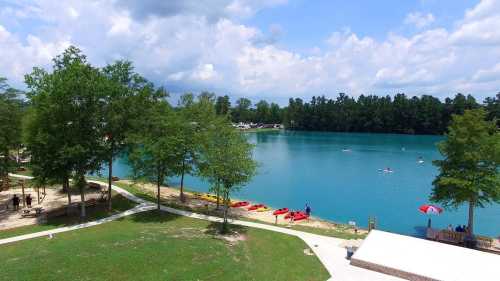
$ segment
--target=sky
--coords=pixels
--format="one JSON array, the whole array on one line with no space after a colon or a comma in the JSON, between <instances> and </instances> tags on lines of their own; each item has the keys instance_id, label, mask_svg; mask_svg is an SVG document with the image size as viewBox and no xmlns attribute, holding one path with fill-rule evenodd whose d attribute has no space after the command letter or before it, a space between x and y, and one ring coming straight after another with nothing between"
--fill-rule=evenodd
<instances>
[{"instance_id":1,"label":"sky","mask_svg":"<svg viewBox=\"0 0 500 281\"><path fill-rule=\"evenodd\" d=\"M50 70L52 58L71 45L79 47L94 66L103 66L118 59L132 60L138 72L159 86L163 86L174 95L185 92L213 91L218 95L229 95L233 99L244 96L256 101L261 98L285 105L289 97L299 97L308 100L313 96L323 95L334 98L340 91L356 97L362 94L393 95L400 92L409 95L431 94L442 99L460 93L471 94L479 100L500 92L500 0L380 0L376 1L306 0L173 0L166 1L140 0L101 1L95 0L15 0L0 0L0 76L8 78L11 85L24 89L24 77L35 65Z\"/></svg>"}]
</instances>

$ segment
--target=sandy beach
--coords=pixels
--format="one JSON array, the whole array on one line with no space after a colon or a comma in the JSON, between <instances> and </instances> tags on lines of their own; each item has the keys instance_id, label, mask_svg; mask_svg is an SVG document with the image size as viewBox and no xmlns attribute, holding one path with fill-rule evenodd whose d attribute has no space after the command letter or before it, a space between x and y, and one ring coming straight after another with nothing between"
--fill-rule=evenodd
<instances>
[{"instance_id":1,"label":"sandy beach","mask_svg":"<svg viewBox=\"0 0 500 281\"><path fill-rule=\"evenodd\" d=\"M20 186L16 186L4 191L0 192L0 230L14 228L22 226L35 224L39 222L36 217L22 217L23 210L27 210L27 206L23 208L23 203L21 199L19 211L13 211L12 198L15 194L22 199L22 190ZM31 195L32 199L32 211L35 208L42 208L45 213L68 205L68 197L66 193L63 193L60 186L56 186L46 187L44 195L42 189L40 189L40 203L38 202L37 191L36 189L27 184L24 190L26 196ZM101 195L100 191L87 189L85 192L85 200L98 199ZM72 203L77 203L81 201L80 195L77 190L73 190L71 196Z\"/></svg>"},{"instance_id":2,"label":"sandy beach","mask_svg":"<svg viewBox=\"0 0 500 281\"><path fill-rule=\"evenodd\" d=\"M194 209L205 209L212 212L217 213L216 207L216 203L214 203L199 199L191 192L187 191L184 192L186 199L184 203L180 201L180 192L178 188L162 186L160 190L161 198L166 201L172 204L181 205ZM355 234L355 229L346 229L345 225L340 224L320 219L316 217L312 216L308 219L294 222L284 219L284 215L279 215L277 221L278 225L288 226L297 225L326 229L337 230L350 233ZM275 210L274 208L264 212L248 211L246 207L234 208L230 208L230 216L234 218L244 218L272 224L276 223L276 217L272 214ZM150 183L139 183L128 180L120 180L119 183L131 185L146 191L156 197L157 186ZM367 234L368 230L357 228L357 234ZM257 204L262 204L266 205L265 202L250 202L250 205ZM232 201L249 201L243 199L231 198ZM220 212L222 215L222 207Z\"/></svg>"}]
</instances>

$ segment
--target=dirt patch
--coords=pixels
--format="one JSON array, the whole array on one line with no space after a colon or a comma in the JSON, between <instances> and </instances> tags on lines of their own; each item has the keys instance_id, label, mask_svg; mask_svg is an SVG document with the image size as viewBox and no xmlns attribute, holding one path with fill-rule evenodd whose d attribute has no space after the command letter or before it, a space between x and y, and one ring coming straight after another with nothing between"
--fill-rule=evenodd
<instances>
[{"instance_id":1,"label":"dirt patch","mask_svg":"<svg viewBox=\"0 0 500 281\"><path fill-rule=\"evenodd\" d=\"M310 248L307 248L303 250L304 254L305 255L309 256L313 256L314 254Z\"/></svg>"},{"instance_id":2,"label":"dirt patch","mask_svg":"<svg viewBox=\"0 0 500 281\"><path fill-rule=\"evenodd\" d=\"M230 232L232 233L222 235L222 234L215 235L214 238L224 241L230 246L234 246L238 244L239 242L248 240L247 239L247 235L236 232Z\"/></svg>"}]
</instances>

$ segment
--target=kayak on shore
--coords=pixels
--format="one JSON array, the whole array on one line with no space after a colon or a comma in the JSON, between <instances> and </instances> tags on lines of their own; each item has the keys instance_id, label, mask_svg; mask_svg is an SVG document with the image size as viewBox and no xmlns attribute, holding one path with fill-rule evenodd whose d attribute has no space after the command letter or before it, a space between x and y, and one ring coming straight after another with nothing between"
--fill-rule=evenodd
<instances>
[{"instance_id":1,"label":"kayak on shore","mask_svg":"<svg viewBox=\"0 0 500 281\"><path fill-rule=\"evenodd\" d=\"M280 215L285 214L289 212L289 209L287 208L282 208L280 209L279 209L273 212L273 215Z\"/></svg>"},{"instance_id":2,"label":"kayak on shore","mask_svg":"<svg viewBox=\"0 0 500 281\"><path fill-rule=\"evenodd\" d=\"M234 208L249 206L247 205L251 204L247 201L240 201L238 202L234 203L230 206Z\"/></svg>"},{"instance_id":3,"label":"kayak on shore","mask_svg":"<svg viewBox=\"0 0 500 281\"><path fill-rule=\"evenodd\" d=\"M261 204L256 204L251 206L247 209L247 210L251 211L256 210L260 208L265 207L265 205Z\"/></svg>"}]
</instances>

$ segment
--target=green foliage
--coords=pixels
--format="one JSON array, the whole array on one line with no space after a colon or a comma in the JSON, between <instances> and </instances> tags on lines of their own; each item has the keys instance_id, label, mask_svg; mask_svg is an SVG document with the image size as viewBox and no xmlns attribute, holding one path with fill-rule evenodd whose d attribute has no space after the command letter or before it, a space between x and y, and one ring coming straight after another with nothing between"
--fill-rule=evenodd
<instances>
[{"instance_id":1,"label":"green foliage","mask_svg":"<svg viewBox=\"0 0 500 281\"><path fill-rule=\"evenodd\" d=\"M283 118L285 126L289 129L296 130L359 132L394 133L419 134L440 134L444 133L449 122L452 114L461 114L467 109L474 109L480 107L471 95L466 96L458 93L454 99L446 99L445 103L434 97L427 95L409 98L404 94L396 94L393 99L389 96L360 95L356 100L340 92L337 100L327 99L323 96L319 97L313 97L309 103L305 103L300 99L290 99Z\"/></svg>"},{"instance_id":2,"label":"green foliage","mask_svg":"<svg viewBox=\"0 0 500 281\"><path fill-rule=\"evenodd\" d=\"M444 159L433 162L439 169L440 173L433 182L434 187L430 200L441 203L446 207L457 207L468 202L471 209L469 213L470 227L472 232L472 209L476 206L482 207L486 204L500 201L500 179L499 175L500 155L500 134L494 121L485 121L486 113L483 109L467 110L463 115L454 115L445 140L437 145Z\"/></svg>"},{"instance_id":3,"label":"green foliage","mask_svg":"<svg viewBox=\"0 0 500 281\"><path fill-rule=\"evenodd\" d=\"M10 150L19 148L21 144L21 122L23 109L21 100L19 97L20 92L8 86L6 78L0 77L0 178L5 177L13 166L15 162L11 160Z\"/></svg>"},{"instance_id":4,"label":"green foliage","mask_svg":"<svg viewBox=\"0 0 500 281\"><path fill-rule=\"evenodd\" d=\"M245 98L241 98L236 101L236 105L231 111L232 116L232 120L235 122L244 122L253 121L251 108L251 101Z\"/></svg>"},{"instance_id":5,"label":"green foliage","mask_svg":"<svg viewBox=\"0 0 500 281\"><path fill-rule=\"evenodd\" d=\"M102 100L106 89L106 79L97 68L91 66L78 48L72 46L54 59L53 71L50 73L38 68L34 69L32 73L26 76L26 83L30 91L28 95L31 106L29 113L26 119L26 144L32 155L32 167L34 176L40 181L57 180L67 181L68 177L73 177L80 188L82 200L83 196L84 177L87 173L100 170L103 144ZM82 216L85 216L85 210L82 204Z\"/></svg>"},{"instance_id":6,"label":"green foliage","mask_svg":"<svg viewBox=\"0 0 500 281\"><path fill-rule=\"evenodd\" d=\"M240 188L252 179L256 172L257 164L252 157L252 152L253 146L247 141L245 137L237 132L226 119L219 119L212 123L212 127L205 132L206 136L202 145L202 150L199 162L199 175L208 180L219 190L222 195L224 206L225 204L224 221L224 226L227 222L227 213L229 205L230 194Z\"/></svg>"},{"instance_id":7,"label":"green foliage","mask_svg":"<svg viewBox=\"0 0 500 281\"><path fill-rule=\"evenodd\" d=\"M128 155L128 159L132 167L134 178L139 179L147 179L156 183L158 190L158 208L160 208L160 186L166 179L166 178L175 174L175 168L181 161L183 156L178 148L182 145L182 138L179 133L182 125L180 118L172 109L166 100L162 99L152 104L148 111L144 113L146 117L140 125L140 127L136 127L135 132L129 136L129 141L132 145Z\"/></svg>"},{"instance_id":8,"label":"green foliage","mask_svg":"<svg viewBox=\"0 0 500 281\"><path fill-rule=\"evenodd\" d=\"M145 110L140 105L145 104L140 99L148 98L153 91L153 85L138 74L134 72L132 63L128 61L118 61L108 65L101 70L102 74L106 77L106 88L101 99L102 119L102 135L106 136L105 139L103 153L102 157L103 161L108 163L108 208L111 208L111 187L113 171L112 169L114 158L123 151L127 144L126 141L127 136L134 130L134 123Z\"/></svg>"},{"instance_id":9,"label":"green foliage","mask_svg":"<svg viewBox=\"0 0 500 281\"><path fill-rule=\"evenodd\" d=\"M217 97L216 104L215 103L216 114L219 115L227 115L230 113L230 109L231 105L230 103L229 96L225 95L226 96L221 96Z\"/></svg>"},{"instance_id":10,"label":"green foliage","mask_svg":"<svg viewBox=\"0 0 500 281\"><path fill-rule=\"evenodd\" d=\"M500 93L499 93L494 97L487 97L485 100L485 107L488 112L488 119L491 120L496 119L497 122L497 126L500 127Z\"/></svg>"}]
</instances>

